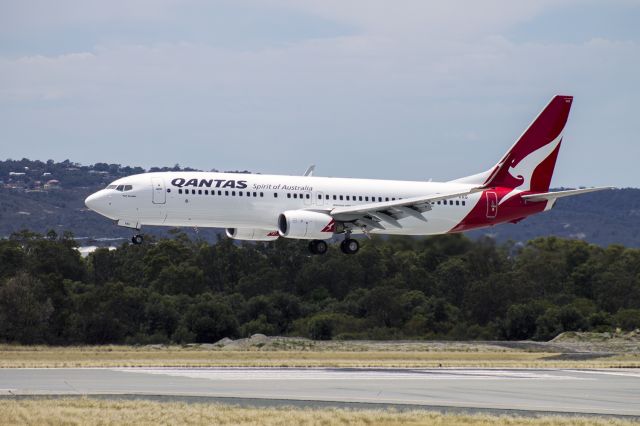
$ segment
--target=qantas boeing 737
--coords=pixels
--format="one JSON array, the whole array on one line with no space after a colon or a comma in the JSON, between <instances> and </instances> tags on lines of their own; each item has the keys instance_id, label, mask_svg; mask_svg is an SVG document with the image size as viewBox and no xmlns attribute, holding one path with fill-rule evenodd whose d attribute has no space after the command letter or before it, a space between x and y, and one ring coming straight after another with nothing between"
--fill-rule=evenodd
<instances>
[{"instance_id":1,"label":"qantas boeing 737","mask_svg":"<svg viewBox=\"0 0 640 426\"><path fill-rule=\"evenodd\" d=\"M265 241L287 238L310 240L308 249L315 254L324 254L328 248L326 241L338 233L345 236L340 246L345 254L355 254L359 249L358 240L351 238L352 234L432 235L458 232L487 227L506 222L516 223L531 215L551 209L558 198L576 195L609 188L594 188L549 192L551 180L573 98L569 96L555 96L496 165L485 172L446 182L400 181L315 177L310 171L303 176L293 176L200 172L168 172L139 174L119 179L87 198L85 203L88 208L115 221L118 225L138 230L143 226L211 227L226 228L227 237L240 240ZM141 244L144 238L138 232L131 238L134 244Z\"/></svg>"}]
</instances>

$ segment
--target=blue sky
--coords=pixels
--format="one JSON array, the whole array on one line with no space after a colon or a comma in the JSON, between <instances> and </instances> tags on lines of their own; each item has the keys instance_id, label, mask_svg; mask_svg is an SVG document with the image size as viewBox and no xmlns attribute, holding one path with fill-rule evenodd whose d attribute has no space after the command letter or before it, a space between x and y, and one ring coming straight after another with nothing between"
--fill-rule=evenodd
<instances>
[{"instance_id":1,"label":"blue sky","mask_svg":"<svg viewBox=\"0 0 640 426\"><path fill-rule=\"evenodd\" d=\"M607 185L640 187L638 126L640 83L640 0L567 0L516 2L503 0L437 2L360 0L268 1L132 0L92 1L0 1L0 158L69 159L83 163L108 162L147 166L180 164L205 169L245 169L265 173L298 174L314 162L320 175L404 179L452 179L490 168L555 93L572 94L575 99L553 182L554 186Z\"/></svg>"}]
</instances>

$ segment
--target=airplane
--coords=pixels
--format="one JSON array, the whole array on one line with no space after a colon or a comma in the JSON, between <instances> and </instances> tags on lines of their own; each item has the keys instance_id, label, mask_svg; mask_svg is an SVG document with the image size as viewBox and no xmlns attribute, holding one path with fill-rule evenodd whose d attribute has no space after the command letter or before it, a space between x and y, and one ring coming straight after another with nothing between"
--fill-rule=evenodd
<instances>
[{"instance_id":1,"label":"airplane","mask_svg":"<svg viewBox=\"0 0 640 426\"><path fill-rule=\"evenodd\" d=\"M119 179L85 199L87 208L115 221L117 225L137 230L131 242L140 245L144 238L139 232L142 226L205 227L225 228L227 237L237 240L272 241L281 238L309 240L309 251L314 254L325 254L328 249L327 241L339 233L344 236L339 248L346 254L355 254L360 248L359 240L351 237L355 234L430 235L462 232L508 222L516 223L531 215L552 209L557 199L612 188L603 187L548 192L573 97L556 95L495 166L481 173L445 182L401 181L323 177L313 176L314 165L301 176L198 172L160 172L139 174Z\"/></svg>"}]
</instances>

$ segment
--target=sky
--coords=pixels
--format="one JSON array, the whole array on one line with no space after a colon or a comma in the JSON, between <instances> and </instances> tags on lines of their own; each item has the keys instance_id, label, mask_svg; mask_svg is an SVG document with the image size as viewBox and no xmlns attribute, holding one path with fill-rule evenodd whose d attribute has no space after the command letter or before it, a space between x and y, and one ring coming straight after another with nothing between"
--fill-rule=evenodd
<instances>
[{"instance_id":1,"label":"sky","mask_svg":"<svg viewBox=\"0 0 640 426\"><path fill-rule=\"evenodd\" d=\"M301 0L225 1L189 0L20 0L0 0L0 158L69 160L85 164L104 162L147 167L179 164L205 170L245 170L274 174L301 174L311 164L316 164L316 175L411 180L447 180L480 172L494 165L555 93L575 96L552 184L556 187L611 185L621 187L640 187L640 0L546 0L519 2L508 0L462 1Z\"/></svg>"}]
</instances>

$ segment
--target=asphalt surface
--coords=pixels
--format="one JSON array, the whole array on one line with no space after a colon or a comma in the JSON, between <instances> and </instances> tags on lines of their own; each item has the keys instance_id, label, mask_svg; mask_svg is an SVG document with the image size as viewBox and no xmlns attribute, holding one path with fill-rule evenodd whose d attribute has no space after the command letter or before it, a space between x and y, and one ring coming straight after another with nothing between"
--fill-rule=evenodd
<instances>
[{"instance_id":1,"label":"asphalt surface","mask_svg":"<svg viewBox=\"0 0 640 426\"><path fill-rule=\"evenodd\" d=\"M226 401L236 403L249 402L253 405L275 405L282 404L312 406L341 405L348 406L419 407L453 411L538 413L545 412L629 416L640 418L640 371L623 369L607 370L517 369L357 369L315 368L311 369L225 368L85 368L81 369L0 369L0 397L7 398L37 395L89 395L121 397L150 397L161 399Z\"/></svg>"}]
</instances>

